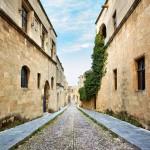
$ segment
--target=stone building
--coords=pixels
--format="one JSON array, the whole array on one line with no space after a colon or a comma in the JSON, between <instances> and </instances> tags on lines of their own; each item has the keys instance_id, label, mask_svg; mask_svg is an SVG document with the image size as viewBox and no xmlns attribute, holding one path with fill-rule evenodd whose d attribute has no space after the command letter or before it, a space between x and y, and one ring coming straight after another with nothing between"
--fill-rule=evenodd
<instances>
[{"instance_id":1,"label":"stone building","mask_svg":"<svg viewBox=\"0 0 150 150\"><path fill-rule=\"evenodd\" d=\"M40 0L0 0L0 84L1 88L0 93L0 119L9 115L18 114L23 117L31 119L41 115L45 112L49 110L57 111L56 86L56 46L56 39L57 35L52 25L41 4Z\"/></svg>"},{"instance_id":2,"label":"stone building","mask_svg":"<svg viewBox=\"0 0 150 150\"><path fill-rule=\"evenodd\" d=\"M68 86L67 95L68 103L73 102L77 103L79 99L78 86Z\"/></svg>"},{"instance_id":3,"label":"stone building","mask_svg":"<svg viewBox=\"0 0 150 150\"><path fill-rule=\"evenodd\" d=\"M98 111L112 110L115 112L125 111L129 114L135 117L146 127L150 126L150 50L150 41L149 43L150 35L150 30L149 26L150 22L150 0L106 0L98 17L96 21L96 25L97 33L102 33L105 39L105 43L108 47L107 50L108 54L107 67L107 72L105 76L102 81L102 85L97 97L97 102L96 107Z\"/></svg>"},{"instance_id":4,"label":"stone building","mask_svg":"<svg viewBox=\"0 0 150 150\"><path fill-rule=\"evenodd\" d=\"M59 109L64 106L68 103L67 100L67 83L66 78L64 74L64 69L57 55L56 60L57 64L56 75L56 81L57 97L57 109Z\"/></svg>"}]
</instances>

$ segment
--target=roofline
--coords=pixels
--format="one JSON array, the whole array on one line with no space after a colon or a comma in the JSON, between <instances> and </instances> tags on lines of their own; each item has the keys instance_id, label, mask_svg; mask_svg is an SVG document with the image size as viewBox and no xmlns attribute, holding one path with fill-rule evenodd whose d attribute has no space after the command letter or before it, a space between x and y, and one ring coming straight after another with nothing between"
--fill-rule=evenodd
<instances>
[{"instance_id":1,"label":"roofline","mask_svg":"<svg viewBox=\"0 0 150 150\"><path fill-rule=\"evenodd\" d=\"M40 0L38 0L39 3L41 8L45 15L48 21L51 26L53 31L54 31L55 36L57 37L57 34L48 16Z\"/></svg>"},{"instance_id":2,"label":"roofline","mask_svg":"<svg viewBox=\"0 0 150 150\"><path fill-rule=\"evenodd\" d=\"M64 69L60 60L57 54L56 56L57 58L63 71L64 71Z\"/></svg>"},{"instance_id":3,"label":"roofline","mask_svg":"<svg viewBox=\"0 0 150 150\"><path fill-rule=\"evenodd\" d=\"M97 24L97 23L103 12L105 8L102 8L96 20L95 24ZM105 0L104 6L106 4L108 4L106 3L110 0Z\"/></svg>"}]
</instances>

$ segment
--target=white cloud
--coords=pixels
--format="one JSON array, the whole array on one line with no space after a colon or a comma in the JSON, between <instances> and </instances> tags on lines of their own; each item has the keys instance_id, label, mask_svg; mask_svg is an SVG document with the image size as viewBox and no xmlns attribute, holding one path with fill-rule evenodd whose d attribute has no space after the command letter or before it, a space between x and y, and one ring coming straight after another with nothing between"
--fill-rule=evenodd
<instances>
[{"instance_id":1,"label":"white cloud","mask_svg":"<svg viewBox=\"0 0 150 150\"><path fill-rule=\"evenodd\" d=\"M82 44L78 43L80 44L69 45L63 48L62 51L66 53L78 52L79 51L85 50L89 48L89 49L93 47L92 46L90 43L84 43Z\"/></svg>"},{"instance_id":2,"label":"white cloud","mask_svg":"<svg viewBox=\"0 0 150 150\"><path fill-rule=\"evenodd\" d=\"M81 74L89 68L91 64L91 53L88 54L88 56L83 55L83 54L87 53L87 50L92 52L93 46L94 46L95 28L95 21L99 13L100 6L103 0L41 0L44 5L44 8L46 8L46 11L58 35L58 40L57 44L59 55L62 59L62 65L63 63L65 69L65 73L70 84L74 84L77 83L77 79L80 74ZM75 56L73 61L69 56L71 55ZM80 54L84 56L78 57L76 56ZM67 34L67 39L66 37Z\"/></svg>"}]
</instances>

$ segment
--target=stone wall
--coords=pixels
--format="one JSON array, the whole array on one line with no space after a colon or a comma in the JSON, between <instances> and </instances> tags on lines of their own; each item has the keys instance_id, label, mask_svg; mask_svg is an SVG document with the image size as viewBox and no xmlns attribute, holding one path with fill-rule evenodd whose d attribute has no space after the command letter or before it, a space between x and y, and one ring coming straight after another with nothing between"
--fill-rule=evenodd
<instances>
[{"instance_id":1,"label":"stone wall","mask_svg":"<svg viewBox=\"0 0 150 150\"><path fill-rule=\"evenodd\" d=\"M126 111L137 118L147 127L150 122L150 50L149 52L150 46L150 41L149 43L150 35L149 23L150 17L150 0L142 0L134 11L113 39L113 41L109 45L107 49L108 53L107 72L105 76L102 81L102 85L97 97L97 110L101 111L105 111L106 109L110 109L116 112L122 111ZM136 59L142 56L145 56L146 90L142 91L137 90L137 82ZM117 90L114 89L114 79L113 70L117 69L118 75L117 79L118 85Z\"/></svg>"},{"instance_id":2,"label":"stone wall","mask_svg":"<svg viewBox=\"0 0 150 150\"><path fill-rule=\"evenodd\" d=\"M30 119L39 116L43 113L43 103L44 85L47 80L51 86L51 77L54 77L54 87L53 89L50 87L48 105L47 109L51 109L55 110L57 109L56 98L56 65L42 50L38 45L34 44L30 38L21 31L19 30L7 20L7 22L4 18L0 17L0 84L1 88L0 93L0 118L1 118L14 113L17 114L21 114L22 117L25 117ZM25 64L30 69L29 84L28 88L21 88L21 69ZM37 73L41 74L40 88L38 90L37 83Z\"/></svg>"},{"instance_id":3,"label":"stone wall","mask_svg":"<svg viewBox=\"0 0 150 150\"><path fill-rule=\"evenodd\" d=\"M66 79L64 73L64 69L58 57L56 59L57 64L56 71L56 82L57 88L56 86L57 92L57 108L59 109L67 104L66 101L66 84L65 86Z\"/></svg>"},{"instance_id":4,"label":"stone wall","mask_svg":"<svg viewBox=\"0 0 150 150\"><path fill-rule=\"evenodd\" d=\"M42 32L42 28L44 28L46 32L45 37L43 50L50 56L51 56L52 46L52 40L56 43L56 35L52 25L50 21L46 16L45 12L42 8L40 1L36 0L28 0L30 1L22 0L1 0L0 3L0 7L19 27L22 28L22 5L25 5L28 9L27 29L27 33L29 37L33 39L41 48L42 45L41 40ZM54 53L53 56L54 56L53 58L56 62L56 48L53 49Z\"/></svg>"},{"instance_id":5,"label":"stone wall","mask_svg":"<svg viewBox=\"0 0 150 150\"><path fill-rule=\"evenodd\" d=\"M103 23L104 24L106 25L107 31L107 36L105 40L106 43L112 35L114 31L113 18L114 17L112 17L116 9L116 16L117 18L116 23L117 27L121 22L123 18L135 0L108 0L107 4L105 5L108 5L108 8L105 8L103 11L103 12L97 22L97 24L96 29L98 33L100 29L100 27Z\"/></svg>"},{"instance_id":6,"label":"stone wall","mask_svg":"<svg viewBox=\"0 0 150 150\"><path fill-rule=\"evenodd\" d=\"M92 100L86 101L81 101L79 105L80 106L86 109L90 109L94 110L95 108L95 102L92 98Z\"/></svg>"}]
</instances>

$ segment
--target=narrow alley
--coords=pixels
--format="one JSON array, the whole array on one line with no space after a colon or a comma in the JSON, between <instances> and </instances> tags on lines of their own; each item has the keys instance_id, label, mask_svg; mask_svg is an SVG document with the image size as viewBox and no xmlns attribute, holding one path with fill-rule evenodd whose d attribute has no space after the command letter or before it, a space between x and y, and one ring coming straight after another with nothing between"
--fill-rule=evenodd
<instances>
[{"instance_id":1,"label":"narrow alley","mask_svg":"<svg viewBox=\"0 0 150 150\"><path fill-rule=\"evenodd\" d=\"M66 111L52 122L50 123L44 128L30 138L17 148L19 150L110 150L114 149L121 150L135 150L136 148L122 140L114 136L108 131L107 131L82 114L75 106L71 105Z\"/></svg>"}]
</instances>

